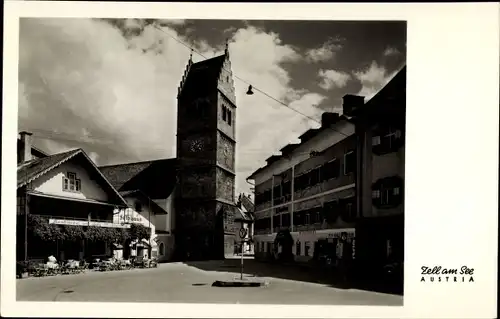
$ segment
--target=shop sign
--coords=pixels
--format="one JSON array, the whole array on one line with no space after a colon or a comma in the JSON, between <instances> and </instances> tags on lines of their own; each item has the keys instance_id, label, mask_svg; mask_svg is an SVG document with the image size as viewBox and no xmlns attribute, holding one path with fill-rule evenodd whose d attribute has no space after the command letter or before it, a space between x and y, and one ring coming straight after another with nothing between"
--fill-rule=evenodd
<instances>
[{"instance_id":1,"label":"shop sign","mask_svg":"<svg viewBox=\"0 0 500 319\"><path fill-rule=\"evenodd\" d=\"M142 225L143 221L142 218L133 216L126 216L120 215L119 218L120 222L135 223L141 223Z\"/></svg>"},{"instance_id":2,"label":"shop sign","mask_svg":"<svg viewBox=\"0 0 500 319\"><path fill-rule=\"evenodd\" d=\"M355 238L355 233L353 232L336 232L334 233L330 233L328 234L328 238L341 238L341 237L343 233L347 235L345 236L348 238Z\"/></svg>"},{"instance_id":3,"label":"shop sign","mask_svg":"<svg viewBox=\"0 0 500 319\"><path fill-rule=\"evenodd\" d=\"M314 235L316 234L316 230L312 230L308 231L299 231L299 235Z\"/></svg>"},{"instance_id":4,"label":"shop sign","mask_svg":"<svg viewBox=\"0 0 500 319\"><path fill-rule=\"evenodd\" d=\"M67 225L80 226L93 226L97 227L116 228L128 228L131 226L129 225L123 225L115 223L105 222L88 221L78 220L56 219L49 219L49 224Z\"/></svg>"}]
</instances>

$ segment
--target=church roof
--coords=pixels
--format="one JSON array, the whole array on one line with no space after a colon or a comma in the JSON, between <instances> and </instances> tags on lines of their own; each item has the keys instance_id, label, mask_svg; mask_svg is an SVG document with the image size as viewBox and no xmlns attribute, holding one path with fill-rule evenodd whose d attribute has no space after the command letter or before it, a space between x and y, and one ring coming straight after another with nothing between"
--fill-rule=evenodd
<instances>
[{"instance_id":1,"label":"church roof","mask_svg":"<svg viewBox=\"0 0 500 319\"><path fill-rule=\"evenodd\" d=\"M122 186L134 177L151 165L152 161L146 161L142 162L111 165L98 167L101 171L108 179L111 183L117 190L121 190Z\"/></svg>"},{"instance_id":2,"label":"church roof","mask_svg":"<svg viewBox=\"0 0 500 319\"><path fill-rule=\"evenodd\" d=\"M156 215L161 215L168 214L168 213L165 209L160 206L155 202L148 197L145 193L140 190L132 190L128 191L124 191L120 192L120 195L124 198L131 197L138 198L147 206L151 207L151 211Z\"/></svg>"},{"instance_id":3,"label":"church roof","mask_svg":"<svg viewBox=\"0 0 500 319\"><path fill-rule=\"evenodd\" d=\"M187 94L192 97L194 93L197 96L204 96L213 91L217 86L220 73L223 67L224 62L226 59L226 54L222 55L192 64L188 64L187 74L185 78L181 83L180 90L180 94Z\"/></svg>"},{"instance_id":4,"label":"church roof","mask_svg":"<svg viewBox=\"0 0 500 319\"><path fill-rule=\"evenodd\" d=\"M121 192L140 190L150 198L155 199L167 198L171 193L177 183L177 173L176 175L177 163L176 158L164 159L104 166L99 167L104 176L108 179L115 188Z\"/></svg>"}]
</instances>

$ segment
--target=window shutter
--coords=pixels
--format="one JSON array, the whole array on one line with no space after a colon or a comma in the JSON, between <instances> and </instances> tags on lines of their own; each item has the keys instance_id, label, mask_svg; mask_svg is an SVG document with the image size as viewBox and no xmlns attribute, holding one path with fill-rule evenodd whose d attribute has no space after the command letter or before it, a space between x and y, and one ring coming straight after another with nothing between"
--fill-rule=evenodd
<instances>
[{"instance_id":1,"label":"window shutter","mask_svg":"<svg viewBox=\"0 0 500 319\"><path fill-rule=\"evenodd\" d=\"M65 190L66 190L65 183L66 177L64 176L62 176L62 189Z\"/></svg>"},{"instance_id":2,"label":"window shutter","mask_svg":"<svg viewBox=\"0 0 500 319\"><path fill-rule=\"evenodd\" d=\"M372 139L372 145L375 146L380 145L381 143L381 141L380 136L373 136Z\"/></svg>"},{"instance_id":3,"label":"window shutter","mask_svg":"<svg viewBox=\"0 0 500 319\"><path fill-rule=\"evenodd\" d=\"M399 195L400 194L400 190L399 187L395 187L393 190L393 195Z\"/></svg>"}]
</instances>

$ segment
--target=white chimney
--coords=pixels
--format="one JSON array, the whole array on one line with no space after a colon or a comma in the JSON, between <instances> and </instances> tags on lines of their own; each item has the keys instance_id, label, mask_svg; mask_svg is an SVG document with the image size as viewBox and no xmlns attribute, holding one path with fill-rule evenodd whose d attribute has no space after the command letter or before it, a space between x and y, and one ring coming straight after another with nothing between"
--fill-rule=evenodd
<instances>
[{"instance_id":1,"label":"white chimney","mask_svg":"<svg viewBox=\"0 0 500 319\"><path fill-rule=\"evenodd\" d=\"M24 131L19 133L22 145L20 160L21 163L23 163L31 160L32 158L31 150L32 146L32 134L33 133Z\"/></svg>"}]
</instances>

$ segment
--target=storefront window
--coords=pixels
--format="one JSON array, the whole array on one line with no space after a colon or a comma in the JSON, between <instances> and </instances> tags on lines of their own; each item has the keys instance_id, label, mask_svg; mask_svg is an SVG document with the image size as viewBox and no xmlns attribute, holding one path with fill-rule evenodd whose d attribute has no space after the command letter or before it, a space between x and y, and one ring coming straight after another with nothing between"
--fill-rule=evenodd
<instances>
[{"instance_id":1,"label":"storefront window","mask_svg":"<svg viewBox=\"0 0 500 319\"><path fill-rule=\"evenodd\" d=\"M310 242L305 242L304 248L305 256L309 256L310 254Z\"/></svg>"},{"instance_id":2,"label":"storefront window","mask_svg":"<svg viewBox=\"0 0 500 319\"><path fill-rule=\"evenodd\" d=\"M386 243L386 256L389 258L392 254L392 245L391 240L387 240Z\"/></svg>"}]
</instances>

